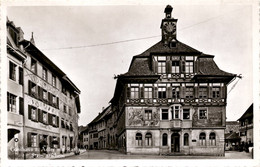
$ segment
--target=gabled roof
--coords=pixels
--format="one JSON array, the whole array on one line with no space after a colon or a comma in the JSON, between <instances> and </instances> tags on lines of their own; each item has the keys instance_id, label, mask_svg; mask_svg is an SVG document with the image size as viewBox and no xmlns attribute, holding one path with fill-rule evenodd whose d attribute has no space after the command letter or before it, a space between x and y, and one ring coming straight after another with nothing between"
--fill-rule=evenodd
<instances>
[{"instance_id":1,"label":"gabled roof","mask_svg":"<svg viewBox=\"0 0 260 167\"><path fill-rule=\"evenodd\" d=\"M92 120L89 124L89 125L95 123L96 123L103 119L106 115L110 113L111 107L111 105L108 106L108 107L104 109L100 114L99 112L99 115Z\"/></svg>"},{"instance_id":2,"label":"gabled roof","mask_svg":"<svg viewBox=\"0 0 260 167\"><path fill-rule=\"evenodd\" d=\"M59 77L63 80L63 82L71 88L76 92L79 94L81 93L79 89L76 86L67 76L61 69L57 66L44 54L37 48L34 44L27 40L23 40L19 42L27 48L25 50L42 63L47 67Z\"/></svg>"},{"instance_id":3,"label":"gabled roof","mask_svg":"<svg viewBox=\"0 0 260 167\"><path fill-rule=\"evenodd\" d=\"M138 56L150 56L151 53L156 54L173 54L171 53L180 54L187 54L185 53L192 54L199 54L203 53L181 42L177 40L176 41L176 47L173 47L165 46L163 42L161 41L160 41L148 49Z\"/></svg>"},{"instance_id":4,"label":"gabled roof","mask_svg":"<svg viewBox=\"0 0 260 167\"><path fill-rule=\"evenodd\" d=\"M238 120L242 120L250 117L253 117L253 102L250 106L245 112Z\"/></svg>"}]
</instances>

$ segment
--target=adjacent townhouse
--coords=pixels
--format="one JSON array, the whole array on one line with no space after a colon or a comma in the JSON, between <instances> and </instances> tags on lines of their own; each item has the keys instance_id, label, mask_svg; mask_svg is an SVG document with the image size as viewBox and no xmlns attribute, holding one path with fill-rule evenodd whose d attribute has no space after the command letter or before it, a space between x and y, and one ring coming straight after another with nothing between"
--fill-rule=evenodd
<instances>
[{"instance_id":1,"label":"adjacent townhouse","mask_svg":"<svg viewBox=\"0 0 260 167\"><path fill-rule=\"evenodd\" d=\"M23 39L23 32L21 28L15 26L13 22L7 19L7 25L6 23L7 29L7 66L8 70L7 79L7 113L8 117L7 121L8 135L8 154L9 158L14 158L15 154L19 149L24 148L23 132L24 122L24 96L23 92L24 88L23 69L23 65L26 60L27 56L23 53L18 42Z\"/></svg>"},{"instance_id":2,"label":"adjacent townhouse","mask_svg":"<svg viewBox=\"0 0 260 167\"><path fill-rule=\"evenodd\" d=\"M239 129L239 135L241 139L240 143L244 145L249 145L250 147L253 146L254 141L253 132L253 102L250 106L238 120L240 124Z\"/></svg>"},{"instance_id":3,"label":"adjacent townhouse","mask_svg":"<svg viewBox=\"0 0 260 167\"><path fill-rule=\"evenodd\" d=\"M80 112L80 101L79 97L80 91L76 86L59 67L58 67L36 47L33 36L30 41L23 39L23 34L20 28L15 28L12 22L8 21L7 20L8 40L7 46L10 59L9 64L9 74L11 78L8 81L8 92L7 96L9 113L8 118L9 122L13 121L20 126L18 129L19 133L17 139L22 142L19 149L24 148L24 152L37 154L50 152L55 153L64 153L72 151L77 146L78 134L78 115ZM18 59L11 58L11 55L15 55L16 54L21 57ZM8 131L8 135L17 132ZM15 43L18 47L13 47ZM13 113L17 113L14 117Z\"/></svg>"}]
</instances>

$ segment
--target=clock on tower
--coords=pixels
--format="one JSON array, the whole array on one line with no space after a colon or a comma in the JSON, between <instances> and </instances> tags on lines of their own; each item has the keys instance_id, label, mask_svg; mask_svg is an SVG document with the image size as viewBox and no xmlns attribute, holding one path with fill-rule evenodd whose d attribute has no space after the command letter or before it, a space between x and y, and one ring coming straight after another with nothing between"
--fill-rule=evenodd
<instances>
[{"instance_id":1,"label":"clock on tower","mask_svg":"<svg viewBox=\"0 0 260 167\"><path fill-rule=\"evenodd\" d=\"M162 42L166 45L170 46L171 43L176 42L176 29L177 19L172 18L171 13L172 13L172 9L174 9L169 5L167 5L164 11L165 15L165 17L162 21L161 25L162 35Z\"/></svg>"}]
</instances>

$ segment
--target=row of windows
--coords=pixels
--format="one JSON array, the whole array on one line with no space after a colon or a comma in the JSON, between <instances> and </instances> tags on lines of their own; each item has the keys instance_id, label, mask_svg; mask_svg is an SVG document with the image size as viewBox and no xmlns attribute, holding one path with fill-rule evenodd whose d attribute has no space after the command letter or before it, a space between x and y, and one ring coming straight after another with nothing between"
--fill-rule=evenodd
<instances>
[{"instance_id":1,"label":"row of windows","mask_svg":"<svg viewBox=\"0 0 260 167\"><path fill-rule=\"evenodd\" d=\"M31 71L37 75L37 62L36 60L32 58L31 61L31 68L30 66ZM42 70L42 79L47 82L49 82L48 79L48 72L47 67L46 69L43 65ZM57 87L57 78L53 73L51 79L51 84L53 87ZM63 93L67 96L68 93L66 92L68 92L66 88L64 87L62 87L62 93ZM72 93L69 93L70 98L72 99Z\"/></svg>"},{"instance_id":2,"label":"row of windows","mask_svg":"<svg viewBox=\"0 0 260 167\"><path fill-rule=\"evenodd\" d=\"M128 89L128 98L134 99L143 98L147 99L154 98L167 98L167 94L168 94L168 98L172 98L177 99L175 98L180 98L180 91L181 91L180 87L168 87L166 90L166 87L144 87L138 88L140 87L130 87L132 88ZM209 97L209 93L211 93L212 98L220 98L220 87L212 87L211 91L209 91L209 88L205 87L199 87L198 90L198 98L207 98ZM184 95L185 98L194 98L195 96L195 91L194 87L186 87L184 92L185 92Z\"/></svg>"},{"instance_id":3,"label":"row of windows","mask_svg":"<svg viewBox=\"0 0 260 167\"><path fill-rule=\"evenodd\" d=\"M29 132L28 134L27 132L27 146L30 147L40 147L40 143L43 141L47 142L50 147L50 148L54 148L54 145L56 145L52 143L59 143L60 138L56 136L51 136L45 135L34 133ZM58 148L59 148L59 144L56 144ZM57 142L52 142L55 141Z\"/></svg>"},{"instance_id":4,"label":"row of windows","mask_svg":"<svg viewBox=\"0 0 260 167\"><path fill-rule=\"evenodd\" d=\"M36 84L29 80L28 91L29 95L50 105L54 107L59 109L59 98L54 95L43 88L40 88L42 87L36 85Z\"/></svg>"},{"instance_id":5,"label":"row of windows","mask_svg":"<svg viewBox=\"0 0 260 167\"><path fill-rule=\"evenodd\" d=\"M152 135L150 132L145 134L145 140L143 145L143 141L142 134L140 133L136 133L135 140L135 145L138 146L151 146L152 144ZM214 146L216 145L216 136L214 132L211 132L209 136L209 145ZM206 146L206 135L203 131L199 136L199 144L202 146ZM185 146L189 146L189 134L187 133L186 132L183 136L183 145ZM162 146L168 146L168 136L165 132L162 136Z\"/></svg>"},{"instance_id":6,"label":"row of windows","mask_svg":"<svg viewBox=\"0 0 260 167\"><path fill-rule=\"evenodd\" d=\"M169 120L169 116L169 112L171 112L171 116L172 116L170 119L181 119L181 113L182 115L182 119L184 119L185 121L185 119L189 120L190 118L190 109L188 108L184 108L181 110L180 106L172 106L170 110L168 109L161 109L161 119L164 120ZM202 108L197 112L199 112L198 117L200 119L207 119L208 117L207 109L206 108Z\"/></svg>"},{"instance_id":7,"label":"row of windows","mask_svg":"<svg viewBox=\"0 0 260 167\"><path fill-rule=\"evenodd\" d=\"M30 70L37 75L37 61L35 59L31 58L31 61ZM47 83L48 81L48 73L46 68L44 67L42 67L42 79L46 81ZM52 86L56 87L57 85L56 81L56 77L53 73L52 76L52 78L51 82Z\"/></svg>"},{"instance_id":8,"label":"row of windows","mask_svg":"<svg viewBox=\"0 0 260 167\"><path fill-rule=\"evenodd\" d=\"M73 131L73 128L72 123L70 123L67 121L63 119L61 119L61 128L67 129Z\"/></svg>"},{"instance_id":9,"label":"row of windows","mask_svg":"<svg viewBox=\"0 0 260 167\"><path fill-rule=\"evenodd\" d=\"M169 61L168 62L166 61L161 60L157 62L157 72L160 74L170 73L177 74L182 73L186 73L191 74L189 73L194 73L194 62L192 61L177 61L179 60Z\"/></svg>"},{"instance_id":10,"label":"row of windows","mask_svg":"<svg viewBox=\"0 0 260 167\"><path fill-rule=\"evenodd\" d=\"M36 107L29 105L28 108L28 119L29 119L36 122L40 122L46 125L50 125L54 127L59 127L59 117L53 114L49 113L46 112L46 111L38 109Z\"/></svg>"}]
</instances>

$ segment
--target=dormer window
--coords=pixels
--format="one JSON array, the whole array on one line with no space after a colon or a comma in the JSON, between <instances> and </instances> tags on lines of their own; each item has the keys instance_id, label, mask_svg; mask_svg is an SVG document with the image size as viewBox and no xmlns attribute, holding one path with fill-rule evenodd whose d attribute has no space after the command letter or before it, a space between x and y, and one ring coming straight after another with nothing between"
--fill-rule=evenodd
<instances>
[{"instance_id":1,"label":"dormer window","mask_svg":"<svg viewBox=\"0 0 260 167\"><path fill-rule=\"evenodd\" d=\"M11 37L16 45L18 44L18 35L16 31L11 27L9 27L9 33Z\"/></svg>"}]
</instances>

